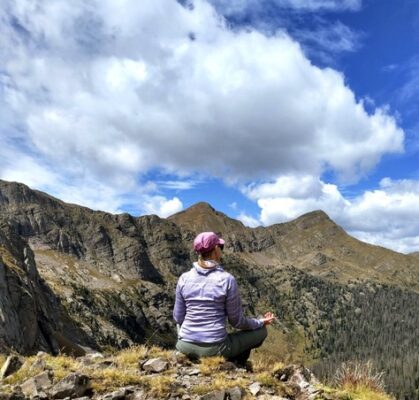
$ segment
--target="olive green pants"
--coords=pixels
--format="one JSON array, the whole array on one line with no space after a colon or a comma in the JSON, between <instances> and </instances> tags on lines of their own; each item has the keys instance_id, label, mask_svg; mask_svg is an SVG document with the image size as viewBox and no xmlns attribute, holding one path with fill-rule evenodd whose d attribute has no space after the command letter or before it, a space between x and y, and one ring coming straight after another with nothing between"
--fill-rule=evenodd
<instances>
[{"instance_id":1,"label":"olive green pants","mask_svg":"<svg viewBox=\"0 0 419 400\"><path fill-rule=\"evenodd\" d=\"M177 350L193 358L205 357L218 355L223 356L228 360L240 363L245 363L249 356L251 349L259 347L267 337L267 330L265 326L258 329L249 331L241 331L229 334L223 342L217 343L195 343L178 340L176 346Z\"/></svg>"}]
</instances>

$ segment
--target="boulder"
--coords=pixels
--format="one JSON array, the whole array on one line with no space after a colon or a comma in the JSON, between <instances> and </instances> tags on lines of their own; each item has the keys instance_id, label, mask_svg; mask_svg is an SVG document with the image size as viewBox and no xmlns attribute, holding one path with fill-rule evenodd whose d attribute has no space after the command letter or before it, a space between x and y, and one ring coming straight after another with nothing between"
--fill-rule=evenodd
<instances>
[{"instance_id":1,"label":"boulder","mask_svg":"<svg viewBox=\"0 0 419 400\"><path fill-rule=\"evenodd\" d=\"M152 358L154 359L150 359L140 365L144 371L150 372L159 373L167 369L168 367L168 361L162 358Z\"/></svg>"},{"instance_id":2,"label":"boulder","mask_svg":"<svg viewBox=\"0 0 419 400\"><path fill-rule=\"evenodd\" d=\"M248 388L252 395L255 396L260 392L261 388L261 386L259 382L253 382Z\"/></svg>"},{"instance_id":3,"label":"boulder","mask_svg":"<svg viewBox=\"0 0 419 400\"><path fill-rule=\"evenodd\" d=\"M219 390L217 391L213 391L206 394L200 397L200 400L224 400L226 396L226 391L224 390Z\"/></svg>"},{"instance_id":4,"label":"boulder","mask_svg":"<svg viewBox=\"0 0 419 400\"><path fill-rule=\"evenodd\" d=\"M238 387L233 387L235 388L228 389L227 392L229 400L241 400L244 394L244 392L242 388Z\"/></svg>"},{"instance_id":5,"label":"boulder","mask_svg":"<svg viewBox=\"0 0 419 400\"><path fill-rule=\"evenodd\" d=\"M57 383L50 391L51 397L55 399L63 399L67 397L79 397L83 396L90 387L90 379L85 375L80 374L76 373L72 373Z\"/></svg>"},{"instance_id":6,"label":"boulder","mask_svg":"<svg viewBox=\"0 0 419 400\"><path fill-rule=\"evenodd\" d=\"M39 396L40 392L44 392L50 388L52 384L52 378L53 376L51 371L44 371L33 377L27 380L21 385L21 389L24 394L29 397Z\"/></svg>"}]
</instances>

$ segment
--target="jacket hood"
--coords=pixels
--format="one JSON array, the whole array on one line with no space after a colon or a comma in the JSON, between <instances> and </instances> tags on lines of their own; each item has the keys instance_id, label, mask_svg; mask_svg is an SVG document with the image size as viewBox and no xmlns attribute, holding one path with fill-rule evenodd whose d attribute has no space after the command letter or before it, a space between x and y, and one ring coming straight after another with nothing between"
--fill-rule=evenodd
<instances>
[{"instance_id":1,"label":"jacket hood","mask_svg":"<svg viewBox=\"0 0 419 400\"><path fill-rule=\"evenodd\" d=\"M207 275L212 272L216 270L220 270L223 271L223 269L221 265L219 264L215 264L214 267L210 268L203 268L200 266L199 266L198 262L194 262L193 265L193 266L197 273L201 274L202 275Z\"/></svg>"}]
</instances>

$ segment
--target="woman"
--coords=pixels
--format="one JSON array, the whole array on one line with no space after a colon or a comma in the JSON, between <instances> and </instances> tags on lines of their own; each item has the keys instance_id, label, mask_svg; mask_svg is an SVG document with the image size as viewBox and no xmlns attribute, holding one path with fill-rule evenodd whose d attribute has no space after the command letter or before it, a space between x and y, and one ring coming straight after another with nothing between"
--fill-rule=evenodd
<instances>
[{"instance_id":1,"label":"woman","mask_svg":"<svg viewBox=\"0 0 419 400\"><path fill-rule=\"evenodd\" d=\"M181 352L193 357L220 355L241 365L245 365L252 348L260 347L267 335L267 330L265 326L270 324L275 317L271 312L266 313L262 319L246 318L243 314L239 292L235 278L229 273L224 271L220 263L225 241L212 232L202 232L194 239L194 248L200 258L193 264L193 268L180 277L177 284L175 305L173 315L176 322L180 327L176 347ZM242 331L227 335L226 326L226 317L234 328Z\"/></svg>"}]
</instances>

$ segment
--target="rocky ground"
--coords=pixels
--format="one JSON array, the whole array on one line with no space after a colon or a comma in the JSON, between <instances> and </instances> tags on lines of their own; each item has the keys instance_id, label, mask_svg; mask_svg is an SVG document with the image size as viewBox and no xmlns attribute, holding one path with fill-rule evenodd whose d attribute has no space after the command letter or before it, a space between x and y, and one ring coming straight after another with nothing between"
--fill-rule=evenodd
<instances>
[{"instance_id":1,"label":"rocky ground","mask_svg":"<svg viewBox=\"0 0 419 400\"><path fill-rule=\"evenodd\" d=\"M87 399L120 400L127 399L216 400L265 399L288 400L390 400L384 393L370 391L365 398L347 390L328 388L320 384L311 371L302 366L277 363L273 365L248 364L246 368L239 367L221 357L212 357L194 361L175 351L164 350L154 347L138 346L107 356L100 353L90 353L82 357L74 358L63 356L52 356L40 351L36 356L25 358L15 355L9 356L3 364L1 371L0 399L9 400L38 399Z\"/></svg>"}]
</instances>

